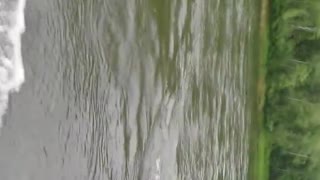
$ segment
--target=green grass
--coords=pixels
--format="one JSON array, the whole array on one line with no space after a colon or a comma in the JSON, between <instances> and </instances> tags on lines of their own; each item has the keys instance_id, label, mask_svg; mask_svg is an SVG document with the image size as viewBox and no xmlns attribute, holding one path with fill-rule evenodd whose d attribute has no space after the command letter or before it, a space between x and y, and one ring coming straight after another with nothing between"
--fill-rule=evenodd
<instances>
[{"instance_id":1,"label":"green grass","mask_svg":"<svg viewBox=\"0 0 320 180\"><path fill-rule=\"evenodd\" d=\"M253 114L252 119L250 139L249 162L249 180L269 180L269 158L270 152L269 139L269 134L265 128L264 123L264 108L265 100L266 78L266 73L267 69L266 64L268 58L269 38L269 0L261 0L260 7L260 15L258 31L259 43L258 41L259 50L256 57L258 57L255 66L257 67L254 73L256 76L255 82L256 82L254 94L256 98L253 103Z\"/></svg>"},{"instance_id":2,"label":"green grass","mask_svg":"<svg viewBox=\"0 0 320 180\"><path fill-rule=\"evenodd\" d=\"M269 178L269 140L268 133L262 128L260 132L257 135L255 141L255 147L251 149L251 159L250 165L251 163L250 170L249 179L252 180L268 180Z\"/></svg>"}]
</instances>

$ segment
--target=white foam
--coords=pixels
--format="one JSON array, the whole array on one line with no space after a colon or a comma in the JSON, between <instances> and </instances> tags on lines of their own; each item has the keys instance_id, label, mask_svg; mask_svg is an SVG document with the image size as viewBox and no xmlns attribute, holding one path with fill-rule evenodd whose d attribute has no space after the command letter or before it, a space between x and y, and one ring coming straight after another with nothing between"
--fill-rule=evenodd
<instances>
[{"instance_id":1,"label":"white foam","mask_svg":"<svg viewBox=\"0 0 320 180\"><path fill-rule=\"evenodd\" d=\"M2 127L2 117L5 113L7 108L9 93L19 91L20 87L25 79L24 75L24 71L21 52L21 34L24 32L25 28L24 11L26 0L0 0L0 127Z\"/></svg>"},{"instance_id":2,"label":"white foam","mask_svg":"<svg viewBox=\"0 0 320 180\"><path fill-rule=\"evenodd\" d=\"M156 169L155 178L153 179L157 180L160 180L161 178L161 159L159 158L157 158L156 163Z\"/></svg>"}]
</instances>

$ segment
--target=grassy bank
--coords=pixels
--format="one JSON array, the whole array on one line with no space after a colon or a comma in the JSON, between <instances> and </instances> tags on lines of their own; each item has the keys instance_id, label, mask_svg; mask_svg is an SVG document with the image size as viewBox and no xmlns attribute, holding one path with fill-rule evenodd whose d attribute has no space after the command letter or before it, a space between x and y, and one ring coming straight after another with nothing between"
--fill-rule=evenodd
<instances>
[{"instance_id":1,"label":"grassy bank","mask_svg":"<svg viewBox=\"0 0 320 180\"><path fill-rule=\"evenodd\" d=\"M253 103L253 114L251 128L250 143L249 176L249 180L265 180L269 179L269 156L270 152L269 143L269 135L264 126L264 106L265 102L266 80L266 76L267 70L266 65L268 56L269 36L269 0L261 0L260 5L260 14L258 31L257 35L259 40L258 39L257 46L260 48L255 57L257 57L255 64L255 82L256 82L253 93L256 98Z\"/></svg>"}]
</instances>

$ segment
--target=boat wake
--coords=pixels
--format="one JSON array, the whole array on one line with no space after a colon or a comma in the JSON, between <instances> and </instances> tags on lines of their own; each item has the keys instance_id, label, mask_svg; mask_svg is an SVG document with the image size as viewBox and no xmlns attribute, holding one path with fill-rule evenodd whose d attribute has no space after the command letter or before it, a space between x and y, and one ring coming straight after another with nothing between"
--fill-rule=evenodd
<instances>
[{"instance_id":1,"label":"boat wake","mask_svg":"<svg viewBox=\"0 0 320 180\"><path fill-rule=\"evenodd\" d=\"M21 34L25 31L24 14L25 0L0 0L0 129L2 126L2 116L5 114L7 107L9 95L12 92L17 92L24 81L24 71L21 52Z\"/></svg>"}]
</instances>

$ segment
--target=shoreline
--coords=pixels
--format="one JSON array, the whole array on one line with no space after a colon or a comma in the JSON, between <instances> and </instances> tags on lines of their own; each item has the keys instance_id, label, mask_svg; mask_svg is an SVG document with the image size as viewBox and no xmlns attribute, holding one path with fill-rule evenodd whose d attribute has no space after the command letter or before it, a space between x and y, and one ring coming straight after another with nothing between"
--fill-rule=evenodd
<instances>
[{"instance_id":1,"label":"shoreline","mask_svg":"<svg viewBox=\"0 0 320 180\"><path fill-rule=\"evenodd\" d=\"M261 0L259 6L260 13L258 21L258 25L257 34L258 40L257 44L259 47L257 54L257 62L254 63L256 68L254 72L255 77L253 81L257 83L253 85L253 93L254 97L256 97L252 103L252 119L250 127L250 136L249 159L248 180L268 180L269 178L269 135L264 126L264 109L265 101L266 81L266 77L267 69L266 64L268 56L269 36L269 12L270 4L269 0Z\"/></svg>"}]
</instances>

